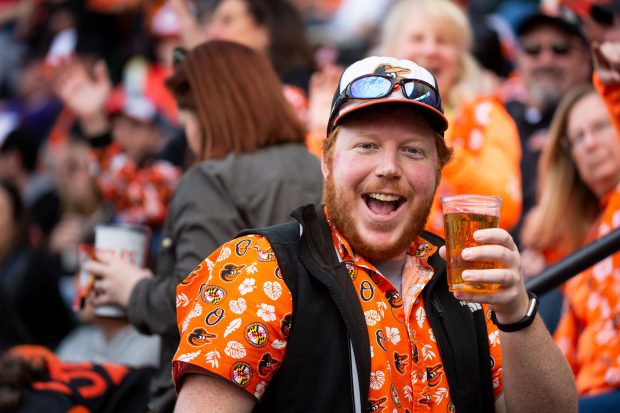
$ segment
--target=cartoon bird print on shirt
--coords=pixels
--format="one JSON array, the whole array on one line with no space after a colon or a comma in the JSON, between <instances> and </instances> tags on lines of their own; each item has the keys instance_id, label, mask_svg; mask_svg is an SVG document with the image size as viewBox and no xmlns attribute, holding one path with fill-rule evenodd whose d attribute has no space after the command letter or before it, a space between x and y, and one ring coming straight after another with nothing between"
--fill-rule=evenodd
<instances>
[{"instance_id":1,"label":"cartoon bird print on shirt","mask_svg":"<svg viewBox=\"0 0 620 413\"><path fill-rule=\"evenodd\" d=\"M220 273L220 277L223 281L227 282L231 282L235 280L238 276L242 274L242 270L246 267L244 264L237 265L230 263L232 264L226 264Z\"/></svg>"},{"instance_id":2,"label":"cartoon bird print on shirt","mask_svg":"<svg viewBox=\"0 0 620 413\"><path fill-rule=\"evenodd\" d=\"M210 344L213 340L218 337L216 334L208 333L205 329L201 328L195 328L190 334L187 339L188 343L193 346L202 346L206 344Z\"/></svg>"}]
</instances>

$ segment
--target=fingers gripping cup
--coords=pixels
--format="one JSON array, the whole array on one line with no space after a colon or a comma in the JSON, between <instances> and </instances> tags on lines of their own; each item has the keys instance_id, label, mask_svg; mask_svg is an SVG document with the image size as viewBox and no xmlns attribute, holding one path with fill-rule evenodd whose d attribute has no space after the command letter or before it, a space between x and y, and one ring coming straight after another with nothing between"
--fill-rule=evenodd
<instances>
[{"instance_id":1,"label":"fingers gripping cup","mask_svg":"<svg viewBox=\"0 0 620 413\"><path fill-rule=\"evenodd\" d=\"M443 210L446 244L446 259L449 291L460 291L482 293L491 292L497 289L497 284L481 283L468 283L463 281L462 272L467 269L489 269L498 267L495 263L486 261L463 261L461 254L463 249L479 245L473 238L473 233L479 229L492 228L497 228L499 223L501 199L493 196L475 195L458 195L441 198Z\"/></svg>"},{"instance_id":2,"label":"fingers gripping cup","mask_svg":"<svg viewBox=\"0 0 620 413\"><path fill-rule=\"evenodd\" d=\"M124 260L141 267L145 266L150 233L149 228L144 226L112 224L113 225L97 225L95 233L95 255L97 259L106 258L117 258ZM113 305L100 305L95 310L95 315L102 317L125 318L127 313L123 308Z\"/></svg>"}]
</instances>

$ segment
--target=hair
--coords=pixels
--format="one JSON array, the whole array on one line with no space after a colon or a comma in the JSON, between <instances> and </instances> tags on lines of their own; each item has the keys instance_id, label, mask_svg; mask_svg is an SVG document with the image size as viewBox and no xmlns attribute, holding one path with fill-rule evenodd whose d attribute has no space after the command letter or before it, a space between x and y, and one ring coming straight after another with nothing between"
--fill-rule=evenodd
<instances>
[{"instance_id":1,"label":"hair","mask_svg":"<svg viewBox=\"0 0 620 413\"><path fill-rule=\"evenodd\" d=\"M569 115L576 103L586 96L596 92L591 84L582 84L574 87L568 91L560 103L553 118L547 140L541 154L537 184L537 201L536 208L526 221L521 234L524 245L543 251L551 248L566 251L572 251L581 245L600 212L599 199L580 177L577 167L566 146L566 134Z\"/></svg>"},{"instance_id":2,"label":"hair","mask_svg":"<svg viewBox=\"0 0 620 413\"><path fill-rule=\"evenodd\" d=\"M277 74L283 79L290 70L302 68L314 70L314 63L313 52L306 39L305 24L299 11L289 0L244 0L248 11L257 25L261 26L267 29L269 37L268 56Z\"/></svg>"},{"instance_id":3,"label":"hair","mask_svg":"<svg viewBox=\"0 0 620 413\"><path fill-rule=\"evenodd\" d=\"M397 103L384 103L386 104L374 105L359 109L347 116L348 119L353 118L359 119L362 118L368 121L372 121L375 117L390 117L396 112L402 110L417 110L412 106L407 106ZM444 137L441 133L434 131L435 145L437 151L438 163L437 161L438 181L440 178L442 169L452 158L453 149L446 145ZM322 157L329 164L332 158L334 145L342 125L344 121L331 131L323 143Z\"/></svg>"},{"instance_id":4,"label":"hair","mask_svg":"<svg viewBox=\"0 0 620 413\"><path fill-rule=\"evenodd\" d=\"M445 102L451 106L457 107L478 95L482 89L481 74L481 67L470 52L472 46L473 36L472 30L466 13L459 5L450 0L398 0L389 10L380 31L379 45L374 53L399 57L399 53L395 48L401 35L401 28L406 26L406 17L423 15L423 18L428 19L447 31L448 36L457 46L461 52L458 69L451 90L441 94Z\"/></svg>"},{"instance_id":5,"label":"hair","mask_svg":"<svg viewBox=\"0 0 620 413\"><path fill-rule=\"evenodd\" d=\"M21 247L28 244L28 230L30 222L30 215L29 210L24 203L17 187L11 180L0 180L0 191L4 191L7 195L11 210L11 222L15 229L15 236L13 239L13 246Z\"/></svg>"},{"instance_id":6,"label":"hair","mask_svg":"<svg viewBox=\"0 0 620 413\"><path fill-rule=\"evenodd\" d=\"M269 61L265 57L245 46L227 41L210 41L195 47L175 67L173 75L166 81L166 85L175 97L180 108L196 111L203 133L200 151L197 155L198 160L222 158L231 153L251 153L262 147L276 144L292 142L303 143L305 139L305 130L284 96L281 84Z\"/></svg>"},{"instance_id":7,"label":"hair","mask_svg":"<svg viewBox=\"0 0 620 413\"><path fill-rule=\"evenodd\" d=\"M39 158L39 154L40 142L32 133L27 130L22 128L18 128L9 133L0 147L0 153L7 153L15 151L20 154L22 167L30 174L36 170Z\"/></svg>"},{"instance_id":8,"label":"hair","mask_svg":"<svg viewBox=\"0 0 620 413\"><path fill-rule=\"evenodd\" d=\"M3 371L0 375L0 411L13 411L19 408L22 404L26 393L32 390L32 384L37 381L41 381L45 379L45 375L48 370L47 365L34 366L21 356L8 353L0 354L0 371Z\"/></svg>"}]
</instances>

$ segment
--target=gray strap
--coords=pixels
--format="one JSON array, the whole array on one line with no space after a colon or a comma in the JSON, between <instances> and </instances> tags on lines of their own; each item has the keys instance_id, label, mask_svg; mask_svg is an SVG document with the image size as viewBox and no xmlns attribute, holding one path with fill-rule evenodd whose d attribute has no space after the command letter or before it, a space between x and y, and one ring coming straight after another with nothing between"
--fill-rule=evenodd
<instances>
[{"instance_id":1,"label":"gray strap","mask_svg":"<svg viewBox=\"0 0 620 413\"><path fill-rule=\"evenodd\" d=\"M354 411L357 413L362 413L362 409L360 397L360 391L359 384L357 366L354 351L351 340L349 339L350 352L351 366L351 375L353 386L352 392L353 390Z\"/></svg>"}]
</instances>

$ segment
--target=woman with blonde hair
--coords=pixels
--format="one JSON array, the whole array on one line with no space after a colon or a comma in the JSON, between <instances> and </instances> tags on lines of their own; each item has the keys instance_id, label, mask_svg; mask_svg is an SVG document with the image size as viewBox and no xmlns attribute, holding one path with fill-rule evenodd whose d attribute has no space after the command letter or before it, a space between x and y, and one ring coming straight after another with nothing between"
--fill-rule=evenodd
<instances>
[{"instance_id":1,"label":"woman with blonde hair","mask_svg":"<svg viewBox=\"0 0 620 413\"><path fill-rule=\"evenodd\" d=\"M602 100L591 84L581 84L570 89L560 103L554 115L547 141L541 153L537 186L537 204L527 215L521 234L523 249L522 271L525 277L535 276L546 267L571 253L593 237L593 226L601 214L608 195L620 181L620 142ZM559 288L541 297L540 312L550 330L555 331L560 315L562 294Z\"/></svg>"},{"instance_id":2,"label":"woman with blonde hair","mask_svg":"<svg viewBox=\"0 0 620 413\"><path fill-rule=\"evenodd\" d=\"M567 130L571 114L578 117L581 115L573 112L574 106L584 99L599 99L594 88L590 83L573 87L562 100L555 113L546 143L541 154L539 165L540 172L537 184L537 205L528 215L521 235L525 254L533 259L524 260L523 271L525 276L532 276L539 272L546 266L555 262L581 246L601 211L601 199L605 194L596 193L587 181L592 181L588 174L595 173L605 181L620 173L620 157L613 158L620 153L612 143L606 157L594 169L584 170L585 179L567 141ZM599 106L600 119L594 129L611 128L611 122L602 106Z\"/></svg>"},{"instance_id":3,"label":"woman with blonde hair","mask_svg":"<svg viewBox=\"0 0 620 413\"><path fill-rule=\"evenodd\" d=\"M620 136L601 97L591 85L581 85L570 90L562 100L553 119L549 137L541 155L539 180L537 188L538 202L528 217L524 229L523 238L529 248L534 249L545 258L544 264L549 264L562 257L581 245L595 240L619 226L620 210ZM620 254L616 253L567 281L563 288L564 298L560 320L554 334L554 339L572 367L579 396L579 411L583 413L609 411L615 411L620 402L620 336L617 331L620 317L620 305L618 291L618 275L620 271Z\"/></svg>"},{"instance_id":4,"label":"woman with blonde hair","mask_svg":"<svg viewBox=\"0 0 620 413\"><path fill-rule=\"evenodd\" d=\"M518 222L521 208L520 177L519 164L521 151L516 125L497 97L485 95L481 69L469 51L473 35L467 16L461 7L449 0L399 0L389 11L383 24L378 48L374 53L412 60L430 70L436 78L444 100L443 104L450 124L445 136L446 142L455 149L453 160L444 169L427 227L432 232L443 234L443 220L439 199L444 196L467 193L495 195L502 198L500 226L509 230Z\"/></svg>"}]
</instances>

